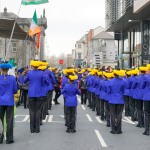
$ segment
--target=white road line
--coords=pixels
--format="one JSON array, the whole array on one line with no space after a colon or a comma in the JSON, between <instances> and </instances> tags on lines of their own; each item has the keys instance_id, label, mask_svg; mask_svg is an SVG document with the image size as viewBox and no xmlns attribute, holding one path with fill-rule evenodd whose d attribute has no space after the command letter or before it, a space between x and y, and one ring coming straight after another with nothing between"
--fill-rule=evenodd
<instances>
[{"instance_id":1,"label":"white road line","mask_svg":"<svg viewBox=\"0 0 150 150\"><path fill-rule=\"evenodd\" d=\"M53 106L55 104L53 100L52 102Z\"/></svg>"},{"instance_id":2,"label":"white road line","mask_svg":"<svg viewBox=\"0 0 150 150\"><path fill-rule=\"evenodd\" d=\"M60 115L60 117L64 118L64 115Z\"/></svg>"},{"instance_id":3,"label":"white road line","mask_svg":"<svg viewBox=\"0 0 150 150\"><path fill-rule=\"evenodd\" d=\"M95 117L97 121L101 124L105 122L101 121L99 117Z\"/></svg>"},{"instance_id":4,"label":"white road line","mask_svg":"<svg viewBox=\"0 0 150 150\"><path fill-rule=\"evenodd\" d=\"M54 115L49 115L49 117L48 122L52 122L53 116Z\"/></svg>"},{"instance_id":5,"label":"white road line","mask_svg":"<svg viewBox=\"0 0 150 150\"><path fill-rule=\"evenodd\" d=\"M130 118L125 117L124 118L128 123L133 124L137 124L129 119Z\"/></svg>"},{"instance_id":6,"label":"white road line","mask_svg":"<svg viewBox=\"0 0 150 150\"><path fill-rule=\"evenodd\" d=\"M48 116L47 114L45 120L42 121L45 122L46 122L48 117Z\"/></svg>"},{"instance_id":7,"label":"white road line","mask_svg":"<svg viewBox=\"0 0 150 150\"><path fill-rule=\"evenodd\" d=\"M84 106L85 105L81 105L82 109L85 110L86 110Z\"/></svg>"},{"instance_id":8,"label":"white road line","mask_svg":"<svg viewBox=\"0 0 150 150\"><path fill-rule=\"evenodd\" d=\"M19 116L24 116L24 119L21 121L17 121L17 120L14 122L25 122L29 119L29 115L17 115L15 118Z\"/></svg>"},{"instance_id":9,"label":"white road line","mask_svg":"<svg viewBox=\"0 0 150 150\"><path fill-rule=\"evenodd\" d=\"M81 101L81 99L79 97L77 98L80 103Z\"/></svg>"},{"instance_id":10,"label":"white road line","mask_svg":"<svg viewBox=\"0 0 150 150\"><path fill-rule=\"evenodd\" d=\"M95 132L97 137L100 142L100 143L102 146L103 147L108 147L101 135L99 131L95 129Z\"/></svg>"},{"instance_id":11,"label":"white road line","mask_svg":"<svg viewBox=\"0 0 150 150\"><path fill-rule=\"evenodd\" d=\"M86 114L87 117L90 122L92 122L93 121L90 116L89 114Z\"/></svg>"}]
</instances>

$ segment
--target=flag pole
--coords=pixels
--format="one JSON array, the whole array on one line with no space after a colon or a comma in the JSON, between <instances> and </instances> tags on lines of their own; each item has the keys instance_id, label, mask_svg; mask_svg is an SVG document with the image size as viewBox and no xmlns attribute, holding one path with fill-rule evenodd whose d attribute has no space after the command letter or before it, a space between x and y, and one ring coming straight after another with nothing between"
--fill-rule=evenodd
<instances>
[{"instance_id":1,"label":"flag pole","mask_svg":"<svg viewBox=\"0 0 150 150\"><path fill-rule=\"evenodd\" d=\"M18 19L21 8L21 4L22 6L21 2L19 8L17 15L15 19L15 22L14 22L11 34L8 44L5 55L5 60L4 58L5 62L7 58L7 53L9 49L11 42L14 32L15 27L17 22L17 18ZM21 1L22 1L23 0L21 0Z\"/></svg>"}]
</instances>

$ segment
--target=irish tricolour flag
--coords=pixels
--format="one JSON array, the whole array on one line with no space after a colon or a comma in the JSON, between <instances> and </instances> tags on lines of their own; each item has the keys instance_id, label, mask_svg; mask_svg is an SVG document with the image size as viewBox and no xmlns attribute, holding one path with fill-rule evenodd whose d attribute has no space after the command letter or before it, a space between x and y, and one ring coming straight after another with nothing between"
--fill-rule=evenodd
<instances>
[{"instance_id":1,"label":"irish tricolour flag","mask_svg":"<svg viewBox=\"0 0 150 150\"><path fill-rule=\"evenodd\" d=\"M29 32L28 32L30 36L34 35L40 32L41 32L41 30L39 26L38 25L38 21L36 11L34 13L30 27Z\"/></svg>"},{"instance_id":2,"label":"irish tricolour flag","mask_svg":"<svg viewBox=\"0 0 150 150\"><path fill-rule=\"evenodd\" d=\"M48 0L22 0L22 4L25 5L36 5L41 4L48 3Z\"/></svg>"}]
</instances>

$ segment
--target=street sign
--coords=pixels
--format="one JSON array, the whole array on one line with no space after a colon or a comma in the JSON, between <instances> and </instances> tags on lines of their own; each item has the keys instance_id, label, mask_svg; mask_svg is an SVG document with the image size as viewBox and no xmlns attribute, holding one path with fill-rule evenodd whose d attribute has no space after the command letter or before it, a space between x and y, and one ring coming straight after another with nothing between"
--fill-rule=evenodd
<instances>
[{"instance_id":1,"label":"street sign","mask_svg":"<svg viewBox=\"0 0 150 150\"><path fill-rule=\"evenodd\" d=\"M62 64L60 65L64 64L64 61L63 60L59 60L59 64Z\"/></svg>"}]
</instances>

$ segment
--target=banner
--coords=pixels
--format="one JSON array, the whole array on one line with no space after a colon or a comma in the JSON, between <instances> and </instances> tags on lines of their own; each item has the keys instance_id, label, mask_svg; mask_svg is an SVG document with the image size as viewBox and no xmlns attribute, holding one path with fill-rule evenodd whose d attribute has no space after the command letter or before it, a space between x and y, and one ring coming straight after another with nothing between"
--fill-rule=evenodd
<instances>
[{"instance_id":1,"label":"banner","mask_svg":"<svg viewBox=\"0 0 150 150\"><path fill-rule=\"evenodd\" d=\"M41 4L48 3L48 0L22 0L22 4L25 5L36 5Z\"/></svg>"}]
</instances>

